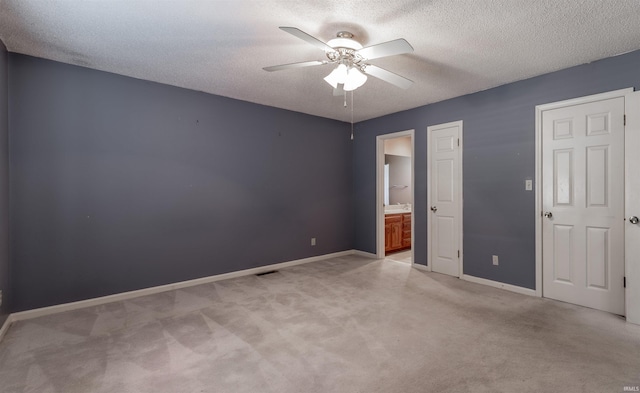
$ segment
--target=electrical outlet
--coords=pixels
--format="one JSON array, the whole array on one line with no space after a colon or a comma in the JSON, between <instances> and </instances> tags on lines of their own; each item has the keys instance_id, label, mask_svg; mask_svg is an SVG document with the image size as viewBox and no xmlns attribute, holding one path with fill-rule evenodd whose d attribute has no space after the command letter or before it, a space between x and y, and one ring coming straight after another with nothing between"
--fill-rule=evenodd
<instances>
[{"instance_id":1,"label":"electrical outlet","mask_svg":"<svg viewBox=\"0 0 640 393\"><path fill-rule=\"evenodd\" d=\"M492 261L493 265L499 265L499 260L498 255L492 255Z\"/></svg>"},{"instance_id":2,"label":"electrical outlet","mask_svg":"<svg viewBox=\"0 0 640 393\"><path fill-rule=\"evenodd\" d=\"M311 238L311 246L315 246L316 244L316 238L314 237L315 238Z\"/></svg>"}]
</instances>

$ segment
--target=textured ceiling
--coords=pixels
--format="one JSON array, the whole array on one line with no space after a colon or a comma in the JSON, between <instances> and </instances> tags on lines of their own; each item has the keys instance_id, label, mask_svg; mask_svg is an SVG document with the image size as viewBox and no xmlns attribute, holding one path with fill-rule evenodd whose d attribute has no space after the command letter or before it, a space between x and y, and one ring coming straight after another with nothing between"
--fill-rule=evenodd
<instances>
[{"instance_id":1,"label":"textured ceiling","mask_svg":"<svg viewBox=\"0 0 640 393\"><path fill-rule=\"evenodd\" d=\"M322 80L332 69L329 65L294 69L268 73L262 67L286 63L325 59L324 52L277 28L282 25L296 27L326 42L342 30L351 31L364 46L404 37L415 49L414 53L372 60L374 64L409 78L416 83L406 91L371 77L354 95L354 120L358 121L412 108L626 52L640 49L640 0L425 0L347 1L319 0L228 1L182 0L0 0L0 37L10 51L87 67L344 121L351 121L350 109L343 108L343 97L333 97L332 88Z\"/></svg>"}]
</instances>

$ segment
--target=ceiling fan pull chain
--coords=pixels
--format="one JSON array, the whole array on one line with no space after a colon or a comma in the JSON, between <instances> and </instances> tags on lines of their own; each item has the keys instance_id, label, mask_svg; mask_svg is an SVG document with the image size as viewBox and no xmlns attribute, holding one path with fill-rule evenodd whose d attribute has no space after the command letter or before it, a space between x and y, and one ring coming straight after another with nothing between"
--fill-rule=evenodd
<instances>
[{"instance_id":1,"label":"ceiling fan pull chain","mask_svg":"<svg viewBox=\"0 0 640 393\"><path fill-rule=\"evenodd\" d=\"M354 110L353 103L353 91L351 91L351 140L355 139L354 138L354 132L353 115ZM345 100L346 98L346 91L345 93Z\"/></svg>"}]
</instances>

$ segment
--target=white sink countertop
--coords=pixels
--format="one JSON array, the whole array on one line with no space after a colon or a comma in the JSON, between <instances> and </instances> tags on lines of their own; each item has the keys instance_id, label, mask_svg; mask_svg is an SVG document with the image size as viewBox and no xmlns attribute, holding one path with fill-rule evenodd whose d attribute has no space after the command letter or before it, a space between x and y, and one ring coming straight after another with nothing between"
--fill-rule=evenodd
<instances>
[{"instance_id":1,"label":"white sink countertop","mask_svg":"<svg viewBox=\"0 0 640 393\"><path fill-rule=\"evenodd\" d=\"M395 206L385 206L385 215L394 214L405 214L412 213L412 210L410 206L408 207L397 206L393 205Z\"/></svg>"}]
</instances>

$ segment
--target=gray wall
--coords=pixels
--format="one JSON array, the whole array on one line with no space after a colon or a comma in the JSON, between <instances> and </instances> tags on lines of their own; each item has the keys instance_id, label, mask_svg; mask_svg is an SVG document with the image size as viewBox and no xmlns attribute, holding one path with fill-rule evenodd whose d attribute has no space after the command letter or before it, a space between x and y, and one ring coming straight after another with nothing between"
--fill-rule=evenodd
<instances>
[{"instance_id":1,"label":"gray wall","mask_svg":"<svg viewBox=\"0 0 640 393\"><path fill-rule=\"evenodd\" d=\"M427 175L426 170L427 126L459 120L464 120L463 186L464 190L464 273L475 276L529 288L535 288L535 201L533 192L524 190L524 179L534 177L535 165L535 135L534 122L536 105L629 87L640 87L640 50L631 53L552 73L477 93L359 123L355 127L354 160L355 249L375 253L375 137L379 135L415 128L416 199L414 208L415 224L415 255L417 263L426 264ZM500 267L492 266L491 254L500 255Z\"/></svg>"},{"instance_id":2,"label":"gray wall","mask_svg":"<svg viewBox=\"0 0 640 393\"><path fill-rule=\"evenodd\" d=\"M0 328L5 321L9 313L10 296L9 267L9 168L8 141L8 53L5 46L0 39L0 289L3 293L3 303L0 307Z\"/></svg>"},{"instance_id":3,"label":"gray wall","mask_svg":"<svg viewBox=\"0 0 640 393\"><path fill-rule=\"evenodd\" d=\"M375 253L375 136L415 128L416 198L414 202L416 263L426 264L427 126L458 120L464 120L464 273L533 289L535 282L534 194L524 190L524 179L534 176L534 105L640 85L640 55L639 51L356 124L355 141L349 141L348 124L15 54L9 54L9 96L11 231L11 307L17 311L354 248ZM6 204L6 176L0 170L0 204ZM0 269L7 270L6 247L0 235ZM6 141L7 126L0 128L0 162ZM500 267L491 266L491 254L500 254ZM318 247L309 246L309 237L318 237ZM7 90L0 76L0 93ZM7 224L0 220L0 234Z\"/></svg>"},{"instance_id":4,"label":"gray wall","mask_svg":"<svg viewBox=\"0 0 640 393\"><path fill-rule=\"evenodd\" d=\"M9 53L11 194L12 202L11 226L13 311L18 311L351 249L353 244L351 149L348 124L335 121L16 54ZM317 237L317 246L310 247L310 237Z\"/></svg>"}]
</instances>

